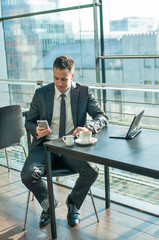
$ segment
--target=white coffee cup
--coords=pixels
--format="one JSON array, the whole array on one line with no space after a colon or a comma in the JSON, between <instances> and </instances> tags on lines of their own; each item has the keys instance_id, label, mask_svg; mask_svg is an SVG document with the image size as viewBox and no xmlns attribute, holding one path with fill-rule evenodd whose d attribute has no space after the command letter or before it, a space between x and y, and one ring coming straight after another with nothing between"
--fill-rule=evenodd
<instances>
[{"instance_id":1,"label":"white coffee cup","mask_svg":"<svg viewBox=\"0 0 159 240\"><path fill-rule=\"evenodd\" d=\"M68 146L73 146L74 144L74 136L72 135L66 135L68 136L63 136L62 139L66 144Z\"/></svg>"},{"instance_id":2,"label":"white coffee cup","mask_svg":"<svg viewBox=\"0 0 159 240\"><path fill-rule=\"evenodd\" d=\"M92 132L89 130L83 130L85 131L81 131L78 135L77 133L77 136L80 140L81 142L86 143L90 142L92 136Z\"/></svg>"}]
</instances>

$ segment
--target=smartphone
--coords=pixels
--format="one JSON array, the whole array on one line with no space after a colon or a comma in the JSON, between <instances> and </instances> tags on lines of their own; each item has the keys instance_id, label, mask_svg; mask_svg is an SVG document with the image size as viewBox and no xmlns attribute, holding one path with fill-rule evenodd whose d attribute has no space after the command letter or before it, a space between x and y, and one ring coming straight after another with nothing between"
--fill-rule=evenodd
<instances>
[{"instance_id":1,"label":"smartphone","mask_svg":"<svg viewBox=\"0 0 159 240\"><path fill-rule=\"evenodd\" d=\"M49 128L48 121L46 120L37 120L37 123L39 127L42 127Z\"/></svg>"}]
</instances>

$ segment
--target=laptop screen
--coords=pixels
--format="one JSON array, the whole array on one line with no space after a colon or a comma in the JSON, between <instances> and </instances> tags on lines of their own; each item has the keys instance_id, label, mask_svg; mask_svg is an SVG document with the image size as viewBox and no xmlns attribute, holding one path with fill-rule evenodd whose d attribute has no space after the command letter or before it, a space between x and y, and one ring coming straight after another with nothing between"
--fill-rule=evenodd
<instances>
[{"instance_id":1,"label":"laptop screen","mask_svg":"<svg viewBox=\"0 0 159 240\"><path fill-rule=\"evenodd\" d=\"M143 111L136 115L134 118L128 131L127 136L131 136L138 128L138 126L144 112L144 109Z\"/></svg>"}]
</instances>

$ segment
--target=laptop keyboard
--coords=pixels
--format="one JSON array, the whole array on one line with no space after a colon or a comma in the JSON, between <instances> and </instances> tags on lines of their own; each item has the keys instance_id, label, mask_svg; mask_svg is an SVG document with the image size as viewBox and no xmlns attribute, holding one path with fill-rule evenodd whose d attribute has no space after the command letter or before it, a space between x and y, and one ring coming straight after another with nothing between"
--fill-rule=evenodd
<instances>
[{"instance_id":1,"label":"laptop keyboard","mask_svg":"<svg viewBox=\"0 0 159 240\"><path fill-rule=\"evenodd\" d=\"M119 130L118 129L118 133L117 131L115 135L119 137L125 137L127 133L128 129L124 128L123 128Z\"/></svg>"},{"instance_id":2,"label":"laptop keyboard","mask_svg":"<svg viewBox=\"0 0 159 240\"><path fill-rule=\"evenodd\" d=\"M119 137L124 137L126 135L127 131L127 129L121 129L119 133Z\"/></svg>"}]
</instances>

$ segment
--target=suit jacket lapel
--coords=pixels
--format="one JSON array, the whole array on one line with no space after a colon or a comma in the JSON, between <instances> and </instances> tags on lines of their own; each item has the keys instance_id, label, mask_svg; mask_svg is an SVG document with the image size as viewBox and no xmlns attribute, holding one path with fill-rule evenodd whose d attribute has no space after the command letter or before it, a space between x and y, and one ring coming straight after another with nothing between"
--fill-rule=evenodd
<instances>
[{"instance_id":1,"label":"suit jacket lapel","mask_svg":"<svg viewBox=\"0 0 159 240\"><path fill-rule=\"evenodd\" d=\"M72 82L71 89L71 103L72 115L74 126L77 127L78 125L78 102L79 90L77 88L76 83Z\"/></svg>"},{"instance_id":2,"label":"suit jacket lapel","mask_svg":"<svg viewBox=\"0 0 159 240\"><path fill-rule=\"evenodd\" d=\"M54 91L55 93L54 87L54 83L53 83L48 85L48 89L46 97L47 113L48 114L47 117L49 119L47 119L50 126L53 112L54 96Z\"/></svg>"}]
</instances>

